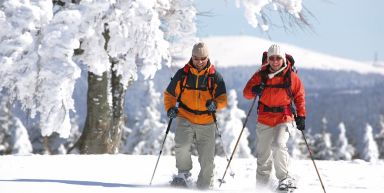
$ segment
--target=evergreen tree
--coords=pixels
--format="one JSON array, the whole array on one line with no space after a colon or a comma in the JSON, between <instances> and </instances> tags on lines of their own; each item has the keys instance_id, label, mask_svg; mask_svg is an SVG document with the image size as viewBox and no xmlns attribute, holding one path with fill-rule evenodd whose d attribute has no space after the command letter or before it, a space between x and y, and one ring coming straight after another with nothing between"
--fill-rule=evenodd
<instances>
[{"instance_id":1,"label":"evergreen tree","mask_svg":"<svg viewBox=\"0 0 384 193\"><path fill-rule=\"evenodd\" d=\"M18 118L14 117L13 118L11 124L9 127L12 132L11 136L13 136L12 145L12 154L17 154L24 155L31 154L32 152L32 146L30 142L28 133L26 129Z\"/></svg>"},{"instance_id":2,"label":"evergreen tree","mask_svg":"<svg viewBox=\"0 0 384 193\"><path fill-rule=\"evenodd\" d=\"M137 79L138 72L147 78L153 77L156 71L164 64L168 65L171 59L169 45L171 39L175 41L187 35L186 30L190 34L195 34L195 22L196 10L191 0L136 1L132 0L122 1L107 0L103 1L53 1L40 1L6 0L2 2L0 28L5 29L0 32L1 50L0 87L9 88L12 102L18 100L23 109L31 109L30 116L39 118L39 130L44 137L49 136L56 132L63 138L69 138L71 127L69 113L74 110L74 102L72 96L76 80L80 77L82 69L78 65L88 66L85 70L88 77L87 106L86 121L79 141L75 144L79 149L81 153L116 153L119 146L123 128L124 114L123 109L125 91L133 81Z\"/></svg>"},{"instance_id":3,"label":"evergreen tree","mask_svg":"<svg viewBox=\"0 0 384 193\"><path fill-rule=\"evenodd\" d=\"M359 138L360 139L360 145L359 152L360 158L366 161L373 162L377 160L378 160L379 156L378 146L373 138L372 127L371 125L367 123L365 128L364 131L363 137Z\"/></svg>"},{"instance_id":4,"label":"evergreen tree","mask_svg":"<svg viewBox=\"0 0 384 193\"><path fill-rule=\"evenodd\" d=\"M19 101L23 110L30 109L29 115L33 118L39 119L39 126L38 130L44 138L56 133L63 138L69 138L72 127L69 114L74 111L74 102L72 98L76 81L81 75L82 70L79 65L86 66L85 70L88 80L86 121L79 141L75 145L83 153L117 153L123 129L124 117L124 96L127 89L137 78L139 72L147 78L151 78L163 64L169 65L173 54L179 51L171 49L169 45L180 40L184 41L195 35L196 29L196 10L192 0L177 0L143 1L129 0L120 1L112 0L84 1L78 0L55 0L51 1L27 0L2 0L1 4L0 17L0 42L1 46L0 53L1 66L0 71L0 88L9 88L12 101ZM266 16L262 10L268 9L267 5L275 5L279 13L287 13L293 17L291 21L300 21L305 24L302 14L301 1L296 0L295 5L278 2L261 3L257 1L241 1L247 13L247 18L252 26L257 27L257 21L263 21L259 27L267 29Z\"/></svg>"},{"instance_id":5,"label":"evergreen tree","mask_svg":"<svg viewBox=\"0 0 384 193\"><path fill-rule=\"evenodd\" d=\"M291 136L288 142L288 151L293 158L300 159L306 159L310 158L310 155L308 151L308 148L304 140L304 138L303 134L296 129L292 131ZM315 147L315 143L314 136L312 133L312 128L307 128L304 133L305 137L310 149L313 151Z\"/></svg>"},{"instance_id":6,"label":"evergreen tree","mask_svg":"<svg viewBox=\"0 0 384 193\"><path fill-rule=\"evenodd\" d=\"M296 159L301 159L308 158L307 148L306 147L305 142L303 138L302 133L298 131L298 130L294 128L291 132L290 135L291 135L288 142L287 147L288 145L288 151L291 156ZM308 141L309 136L308 132L306 136L307 138Z\"/></svg>"},{"instance_id":7,"label":"evergreen tree","mask_svg":"<svg viewBox=\"0 0 384 193\"><path fill-rule=\"evenodd\" d=\"M354 153L354 150L352 146L348 143L348 139L346 135L346 130L345 126L343 122L341 122L337 127L339 135L335 145L335 156L336 160L351 160Z\"/></svg>"},{"instance_id":8,"label":"evergreen tree","mask_svg":"<svg viewBox=\"0 0 384 193\"><path fill-rule=\"evenodd\" d=\"M314 135L314 142L313 147L314 145L314 155L313 155L315 159L326 160L333 160L334 158L332 144L331 135L328 131L327 133L327 124L328 122L326 118L324 117L322 120L322 125L323 125L320 133Z\"/></svg>"},{"instance_id":9,"label":"evergreen tree","mask_svg":"<svg viewBox=\"0 0 384 193\"><path fill-rule=\"evenodd\" d=\"M382 159L384 158L384 116L382 113L380 116L380 129L381 127L379 134L376 135L375 139L378 145L379 153L379 158Z\"/></svg>"},{"instance_id":10,"label":"evergreen tree","mask_svg":"<svg viewBox=\"0 0 384 193\"><path fill-rule=\"evenodd\" d=\"M12 114L8 105L8 101L6 97L2 97L0 101L0 155L9 154L17 154L24 155L32 153L32 147L27 130L19 119Z\"/></svg>"},{"instance_id":11,"label":"evergreen tree","mask_svg":"<svg viewBox=\"0 0 384 193\"><path fill-rule=\"evenodd\" d=\"M10 154L11 152L11 140L12 140L11 136L11 132L9 128L10 123L11 125L9 118L9 110L6 106L4 101L2 97L0 103L0 155Z\"/></svg>"},{"instance_id":12,"label":"evergreen tree","mask_svg":"<svg viewBox=\"0 0 384 193\"><path fill-rule=\"evenodd\" d=\"M238 108L238 104L236 91L233 89L228 92L228 107L224 109L218 113L218 120L220 127L222 131L222 138L224 145L224 151L229 155L233 150L242 128L242 119L246 117L246 115L244 111ZM248 129L244 128L239 144L234 155L237 157L243 157L241 158L251 157L251 154L247 138L249 134Z\"/></svg>"},{"instance_id":13,"label":"evergreen tree","mask_svg":"<svg viewBox=\"0 0 384 193\"><path fill-rule=\"evenodd\" d=\"M141 154L147 154L156 155L160 150L162 142L163 141L167 125L161 122L161 118L159 110L158 110L161 103L160 99L161 94L155 90L153 81L152 80L148 81L143 81L143 88L145 88L145 93L142 93L141 97L142 103L142 110L138 112L136 118L137 122L131 132L130 132L126 141L126 145L124 148L124 153ZM173 143L173 133L168 133L168 134L163 150L164 155L172 153Z\"/></svg>"}]
</instances>

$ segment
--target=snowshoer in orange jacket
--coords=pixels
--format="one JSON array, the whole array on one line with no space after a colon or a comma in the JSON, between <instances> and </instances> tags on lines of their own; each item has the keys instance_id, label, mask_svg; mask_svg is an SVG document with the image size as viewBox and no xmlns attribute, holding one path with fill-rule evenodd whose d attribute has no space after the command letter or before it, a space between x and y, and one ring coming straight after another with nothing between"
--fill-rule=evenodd
<instances>
[{"instance_id":1,"label":"snowshoer in orange jacket","mask_svg":"<svg viewBox=\"0 0 384 193\"><path fill-rule=\"evenodd\" d=\"M164 93L164 104L167 111L167 116L171 119L176 119L175 142L176 166L178 170L178 174L174 176L173 181L170 183L175 186L187 186L189 180L191 175L190 170L192 169L191 150L192 143L195 141L199 157L199 162L201 167L196 186L200 189L209 189L212 185L214 164L215 146L215 132L214 115L216 111L226 107L227 103L226 87L222 77L215 69L208 57L208 49L205 43L201 42L193 45L192 56L189 62L182 68L178 70L172 79Z\"/></svg>"},{"instance_id":2,"label":"snowshoer in orange jacket","mask_svg":"<svg viewBox=\"0 0 384 193\"><path fill-rule=\"evenodd\" d=\"M294 185L294 180L288 168L289 160L289 155L287 149L287 144L289 136L293 132L292 128L296 126L298 130L305 130L305 118L306 114L305 105L305 93L303 84L296 73L292 70L294 62L292 56L284 53L279 45L273 44L263 56L262 69L255 73L247 83L242 93L247 100L259 96L258 110L258 114L256 130L257 171L256 178L258 185L263 186L267 185L269 181L273 163L276 172L276 176L279 180L279 188L284 189Z\"/></svg>"}]
</instances>

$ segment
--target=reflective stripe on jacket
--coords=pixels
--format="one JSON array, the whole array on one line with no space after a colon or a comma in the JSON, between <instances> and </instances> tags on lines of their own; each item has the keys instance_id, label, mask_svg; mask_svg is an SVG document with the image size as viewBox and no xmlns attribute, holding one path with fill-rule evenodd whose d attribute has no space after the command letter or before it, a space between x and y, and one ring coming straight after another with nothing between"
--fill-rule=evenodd
<instances>
[{"instance_id":1,"label":"reflective stripe on jacket","mask_svg":"<svg viewBox=\"0 0 384 193\"><path fill-rule=\"evenodd\" d=\"M181 97L180 101L190 109L197 111L205 112L207 111L206 104L207 100L212 99L212 97L208 87L209 72L210 68L214 68L208 60L207 68L199 72L193 66L190 61L189 66L189 73L186 75L187 77L186 85ZM177 71L175 75L172 79L164 93L164 105L167 112L170 108L176 105L176 101L181 91L180 83L183 85L184 80L183 71L183 67ZM217 105L217 111L227 106L227 100L226 89L225 84L221 75L217 71L212 75L214 79L213 88L212 92L213 98ZM213 122L213 116L206 113L202 114L197 114L189 111L179 106L179 111L178 115L188 120L192 123L197 124L208 124Z\"/></svg>"}]
</instances>

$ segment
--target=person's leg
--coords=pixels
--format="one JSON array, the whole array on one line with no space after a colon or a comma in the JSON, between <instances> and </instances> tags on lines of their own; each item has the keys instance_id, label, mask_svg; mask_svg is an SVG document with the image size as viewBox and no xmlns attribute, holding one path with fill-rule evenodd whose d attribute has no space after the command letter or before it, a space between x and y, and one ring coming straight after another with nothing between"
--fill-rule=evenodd
<instances>
[{"instance_id":1,"label":"person's leg","mask_svg":"<svg viewBox=\"0 0 384 193\"><path fill-rule=\"evenodd\" d=\"M206 125L194 125L194 128L196 132L196 145L199 156L199 161L201 169L198 178L197 183L197 187L200 189L205 189L210 188L212 182L214 166L215 144L215 135L216 129L215 131L214 123Z\"/></svg>"},{"instance_id":2,"label":"person's leg","mask_svg":"<svg viewBox=\"0 0 384 193\"><path fill-rule=\"evenodd\" d=\"M177 117L176 121L175 140L175 148L176 166L178 170L179 173L189 173L189 172L192 168L191 150L191 146L193 142L194 132L190 122L183 118Z\"/></svg>"},{"instance_id":3,"label":"person's leg","mask_svg":"<svg viewBox=\"0 0 384 193\"><path fill-rule=\"evenodd\" d=\"M272 159L271 154L272 156L271 146L273 138L273 130L274 129L269 126L259 123L258 123L256 127L256 135L257 141L256 148L257 166L256 177L256 181L258 186L263 186L267 184L269 180L271 171L272 169Z\"/></svg>"},{"instance_id":4,"label":"person's leg","mask_svg":"<svg viewBox=\"0 0 384 193\"><path fill-rule=\"evenodd\" d=\"M289 130L292 124L293 123L282 123L284 124L280 124L273 128L274 132L274 136L272 146L274 165L276 173L276 177L280 180L282 180L288 177L290 177L289 174L288 168L289 164L289 159L290 159L288 151L287 144L290 134Z\"/></svg>"}]
</instances>

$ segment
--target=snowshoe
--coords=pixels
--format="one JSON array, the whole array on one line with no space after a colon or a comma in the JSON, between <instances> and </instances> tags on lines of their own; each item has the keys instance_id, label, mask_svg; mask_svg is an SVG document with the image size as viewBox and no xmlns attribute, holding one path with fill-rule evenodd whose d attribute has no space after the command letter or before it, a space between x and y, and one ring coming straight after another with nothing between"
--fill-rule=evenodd
<instances>
[{"instance_id":1,"label":"snowshoe","mask_svg":"<svg viewBox=\"0 0 384 193\"><path fill-rule=\"evenodd\" d=\"M172 181L171 182L171 186L175 187L179 187L188 188L190 183L191 183L191 179L188 178L192 175L189 173L179 173L179 174L174 176Z\"/></svg>"},{"instance_id":2,"label":"snowshoe","mask_svg":"<svg viewBox=\"0 0 384 193\"><path fill-rule=\"evenodd\" d=\"M186 182L183 178L175 177L174 177L171 183L171 186L178 187L183 187L187 188L188 187Z\"/></svg>"},{"instance_id":3,"label":"snowshoe","mask_svg":"<svg viewBox=\"0 0 384 193\"><path fill-rule=\"evenodd\" d=\"M280 189L280 187L277 191L276 189L276 193L293 193L296 189L296 187L292 188Z\"/></svg>"},{"instance_id":4,"label":"snowshoe","mask_svg":"<svg viewBox=\"0 0 384 193\"><path fill-rule=\"evenodd\" d=\"M297 188L295 182L294 184L295 180L296 179L289 177L288 177L284 179L279 181L279 184L277 188L276 192L281 193L293 193L296 188Z\"/></svg>"}]
</instances>

